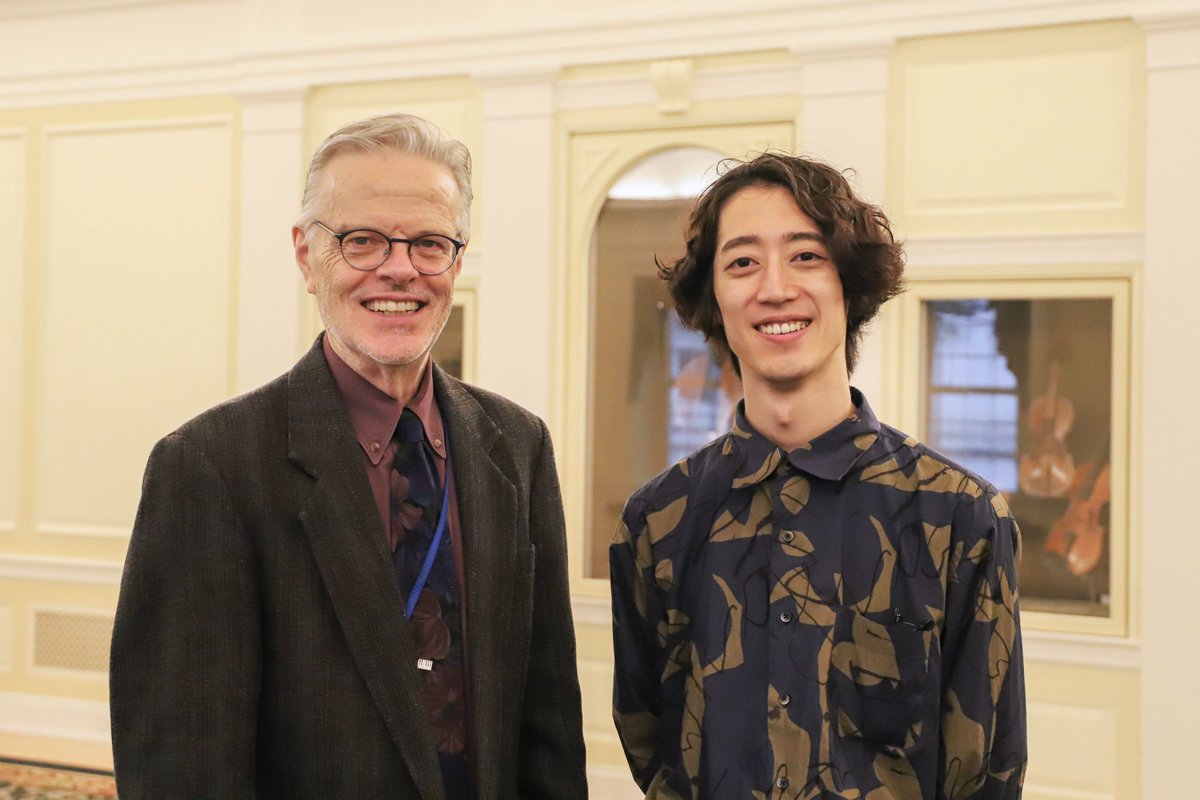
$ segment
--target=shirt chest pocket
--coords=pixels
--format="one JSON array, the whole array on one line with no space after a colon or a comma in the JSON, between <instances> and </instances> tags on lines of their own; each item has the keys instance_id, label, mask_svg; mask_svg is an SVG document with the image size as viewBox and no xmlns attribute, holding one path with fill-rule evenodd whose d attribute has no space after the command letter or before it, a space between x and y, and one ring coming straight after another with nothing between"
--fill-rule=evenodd
<instances>
[{"instance_id":1,"label":"shirt chest pocket","mask_svg":"<svg viewBox=\"0 0 1200 800\"><path fill-rule=\"evenodd\" d=\"M873 621L853 609L840 609L835 627L828 682L829 707L834 728L840 736L867 740L877 744L902 748L911 747L922 734L924 727L935 724L932 712L937 694L934 666L937 660L938 639L934 630L922 630L909 624L885 624Z\"/></svg>"}]
</instances>

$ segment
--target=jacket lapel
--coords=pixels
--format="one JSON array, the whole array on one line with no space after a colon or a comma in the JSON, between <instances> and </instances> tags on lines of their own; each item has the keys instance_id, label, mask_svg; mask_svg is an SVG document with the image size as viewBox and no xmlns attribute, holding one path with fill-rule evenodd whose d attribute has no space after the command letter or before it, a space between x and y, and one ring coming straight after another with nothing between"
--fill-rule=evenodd
<instances>
[{"instance_id":1,"label":"jacket lapel","mask_svg":"<svg viewBox=\"0 0 1200 800\"><path fill-rule=\"evenodd\" d=\"M471 740L479 800L490 798L504 768L499 759L507 743L496 741L497 733L511 729L503 718L505 694L517 681L511 670L516 655L507 650L516 639L513 625L527 624L527 620L514 620L508 593L511 581L505 579L518 569L514 532L518 530L515 467L502 431L462 384L435 366L434 373L438 404L449 433L450 452L463 541L464 574L466 584Z\"/></svg>"},{"instance_id":2,"label":"jacket lapel","mask_svg":"<svg viewBox=\"0 0 1200 800\"><path fill-rule=\"evenodd\" d=\"M439 765L420 690L422 683L416 669L416 652L397 587L382 528L346 409L331 375L319 340L288 376L289 460L315 480L299 515L314 557L357 667L421 795L430 800L444 798Z\"/></svg>"}]
</instances>

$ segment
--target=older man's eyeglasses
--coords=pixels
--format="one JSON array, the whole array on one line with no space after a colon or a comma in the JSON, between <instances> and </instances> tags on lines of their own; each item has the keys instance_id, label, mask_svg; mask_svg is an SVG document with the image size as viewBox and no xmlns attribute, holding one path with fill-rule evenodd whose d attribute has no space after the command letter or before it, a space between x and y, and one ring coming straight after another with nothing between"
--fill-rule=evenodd
<instances>
[{"instance_id":1,"label":"older man's eyeglasses","mask_svg":"<svg viewBox=\"0 0 1200 800\"><path fill-rule=\"evenodd\" d=\"M388 259L393 244L406 244L409 259L415 269L423 275L432 276L443 273L451 267L465 243L440 234L427 234L411 239L389 237L374 229L357 229L339 233L332 230L319 221L314 222L337 240L343 259L354 269L368 271L376 269Z\"/></svg>"}]
</instances>

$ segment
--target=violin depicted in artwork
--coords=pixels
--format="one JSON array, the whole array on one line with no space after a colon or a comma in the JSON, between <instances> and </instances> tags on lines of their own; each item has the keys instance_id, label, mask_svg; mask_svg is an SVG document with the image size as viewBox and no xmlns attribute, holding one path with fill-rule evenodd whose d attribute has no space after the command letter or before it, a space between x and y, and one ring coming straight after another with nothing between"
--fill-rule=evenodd
<instances>
[{"instance_id":1,"label":"violin depicted in artwork","mask_svg":"<svg viewBox=\"0 0 1200 800\"><path fill-rule=\"evenodd\" d=\"M1111 500L1111 465L1098 460L1086 463L1086 478L1075 480L1070 491L1070 503L1065 513L1052 527L1044 546L1046 552L1055 554L1063 558L1070 572L1078 576L1086 574L1095 568L1102 555L1105 529L1100 522L1100 515L1104 506ZM1085 472L1082 467L1079 471L1081 477Z\"/></svg>"},{"instance_id":2,"label":"violin depicted in artwork","mask_svg":"<svg viewBox=\"0 0 1200 800\"><path fill-rule=\"evenodd\" d=\"M1055 362L1051 364L1049 385L1046 393L1033 401L1028 412L1029 423L1034 435L1034 444L1028 453L1021 458L1018 469L1018 482L1021 490L1030 496L1044 498L1064 496L1070 488L1076 472L1073 460L1065 445L1065 440L1075 422L1075 410L1073 404L1059 393L1059 365Z\"/></svg>"}]
</instances>

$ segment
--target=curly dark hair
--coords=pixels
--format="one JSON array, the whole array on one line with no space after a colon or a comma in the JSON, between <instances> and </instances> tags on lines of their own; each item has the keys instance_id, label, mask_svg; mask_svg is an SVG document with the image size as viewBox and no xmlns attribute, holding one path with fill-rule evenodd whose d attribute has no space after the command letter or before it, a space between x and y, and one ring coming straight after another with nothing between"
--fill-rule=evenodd
<instances>
[{"instance_id":1,"label":"curly dark hair","mask_svg":"<svg viewBox=\"0 0 1200 800\"><path fill-rule=\"evenodd\" d=\"M902 292L903 250L892 234L889 221L881 209L857 197L841 171L813 159L768 151L746 162L732 159L722 163L723 172L698 198L689 219L686 254L675 263L658 264L660 277L666 280L678 314L685 325L700 332L732 356L735 369L741 370L736 356L729 349L713 287L713 271L719 221L723 206L740 190L754 186L780 186L788 190L800 208L819 228L838 272L848 305L845 354L849 374L855 367L865 324L874 317L883 303Z\"/></svg>"}]
</instances>

